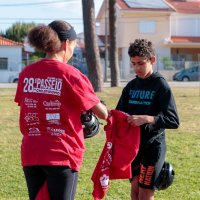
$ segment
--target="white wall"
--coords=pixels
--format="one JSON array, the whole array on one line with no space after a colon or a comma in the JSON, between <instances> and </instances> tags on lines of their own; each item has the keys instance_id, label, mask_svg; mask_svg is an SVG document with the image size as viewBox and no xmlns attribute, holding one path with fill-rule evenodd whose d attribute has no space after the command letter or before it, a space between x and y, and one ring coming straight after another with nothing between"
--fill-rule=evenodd
<instances>
[{"instance_id":1,"label":"white wall","mask_svg":"<svg viewBox=\"0 0 200 200\"><path fill-rule=\"evenodd\" d=\"M8 70L13 71L18 71L21 69L19 69L22 65L22 47L20 46L0 46L0 57L3 57L8 58Z\"/></svg>"},{"instance_id":2,"label":"white wall","mask_svg":"<svg viewBox=\"0 0 200 200\"><path fill-rule=\"evenodd\" d=\"M200 35L200 14L198 15L189 15L179 14L175 14L171 16L171 35L174 36L190 36L199 37Z\"/></svg>"},{"instance_id":3,"label":"white wall","mask_svg":"<svg viewBox=\"0 0 200 200\"><path fill-rule=\"evenodd\" d=\"M125 79L129 78L130 74L130 59L128 53L128 48L126 47L124 48L122 48L122 55L121 66L122 70L121 68L121 73L122 77L121 78Z\"/></svg>"}]
</instances>

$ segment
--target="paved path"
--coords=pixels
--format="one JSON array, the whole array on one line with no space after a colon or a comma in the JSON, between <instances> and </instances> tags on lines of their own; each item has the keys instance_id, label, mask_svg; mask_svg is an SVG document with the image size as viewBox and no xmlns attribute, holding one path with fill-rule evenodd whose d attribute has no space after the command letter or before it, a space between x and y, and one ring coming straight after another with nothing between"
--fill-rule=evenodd
<instances>
[{"instance_id":1,"label":"paved path","mask_svg":"<svg viewBox=\"0 0 200 200\"><path fill-rule=\"evenodd\" d=\"M172 82L168 82L171 87L200 87L200 82L182 82L170 81ZM127 81L121 81L120 86L124 87L127 83ZM104 85L104 87L110 87L110 82L105 82Z\"/></svg>"},{"instance_id":2,"label":"paved path","mask_svg":"<svg viewBox=\"0 0 200 200\"><path fill-rule=\"evenodd\" d=\"M0 88L16 88L17 84L15 83L0 83Z\"/></svg>"},{"instance_id":3,"label":"paved path","mask_svg":"<svg viewBox=\"0 0 200 200\"><path fill-rule=\"evenodd\" d=\"M180 82L172 81L168 83L170 84L169 85L172 87L200 87L200 82ZM15 83L0 83L0 88L16 88L17 84ZM120 86L123 87L127 84L127 81L121 81ZM104 87L110 87L110 82L105 82L104 85Z\"/></svg>"}]
</instances>

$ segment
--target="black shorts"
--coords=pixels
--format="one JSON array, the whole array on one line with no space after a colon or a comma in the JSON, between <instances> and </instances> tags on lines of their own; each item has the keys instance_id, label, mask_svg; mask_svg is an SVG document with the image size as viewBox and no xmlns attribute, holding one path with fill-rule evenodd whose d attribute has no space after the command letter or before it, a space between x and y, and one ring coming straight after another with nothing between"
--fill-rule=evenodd
<instances>
[{"instance_id":1,"label":"black shorts","mask_svg":"<svg viewBox=\"0 0 200 200\"><path fill-rule=\"evenodd\" d=\"M76 188L78 179L78 172L66 166L27 166L23 168L27 184L29 195L29 199L31 200L35 200L36 197L40 189L44 183L46 181L47 181L48 189L51 200L64 200L68 199L73 200L75 197Z\"/></svg>"},{"instance_id":2,"label":"black shorts","mask_svg":"<svg viewBox=\"0 0 200 200\"><path fill-rule=\"evenodd\" d=\"M147 189L151 189L155 190L156 188L155 183L162 168L163 164L165 160L166 148L165 138L165 134L163 133L155 139L150 143L148 143L145 147L140 149L136 157L132 163L132 177L137 176L139 176L139 187L145 188Z\"/></svg>"}]
</instances>

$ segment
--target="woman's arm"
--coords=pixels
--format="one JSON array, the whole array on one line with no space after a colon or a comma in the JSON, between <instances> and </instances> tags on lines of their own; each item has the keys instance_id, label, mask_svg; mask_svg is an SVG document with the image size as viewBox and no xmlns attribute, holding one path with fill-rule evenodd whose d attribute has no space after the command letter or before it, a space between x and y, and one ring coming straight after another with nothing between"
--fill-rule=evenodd
<instances>
[{"instance_id":1,"label":"woman's arm","mask_svg":"<svg viewBox=\"0 0 200 200\"><path fill-rule=\"evenodd\" d=\"M100 102L101 103L99 103L93 107L91 109L98 118L105 120L107 120L108 116L108 111L105 105Z\"/></svg>"}]
</instances>

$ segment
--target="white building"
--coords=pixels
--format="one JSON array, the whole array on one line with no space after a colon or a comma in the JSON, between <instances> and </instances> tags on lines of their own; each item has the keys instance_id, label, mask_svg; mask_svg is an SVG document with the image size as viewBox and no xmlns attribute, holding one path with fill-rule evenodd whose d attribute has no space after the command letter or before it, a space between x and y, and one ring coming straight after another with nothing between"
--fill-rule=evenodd
<instances>
[{"instance_id":1,"label":"white building","mask_svg":"<svg viewBox=\"0 0 200 200\"><path fill-rule=\"evenodd\" d=\"M0 81L1 83L10 82L15 82L17 81L19 72L22 70L22 52L23 44L19 42L16 42L0 36Z\"/></svg>"}]
</instances>

